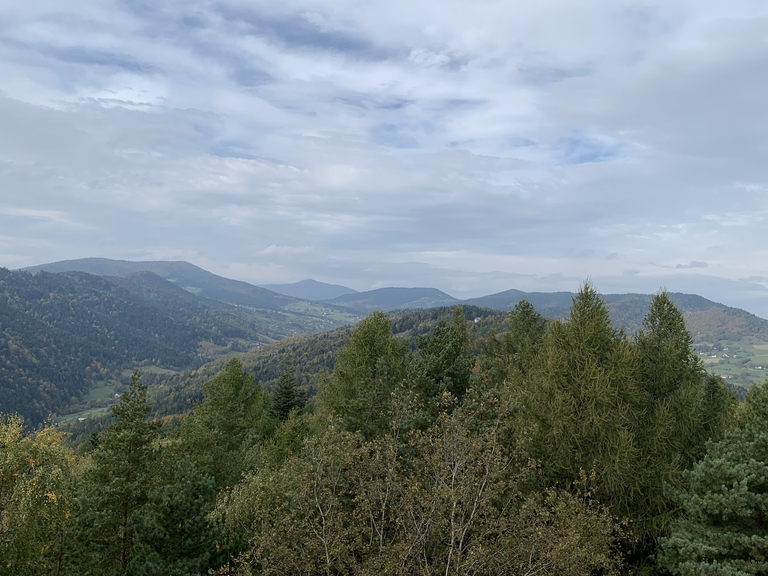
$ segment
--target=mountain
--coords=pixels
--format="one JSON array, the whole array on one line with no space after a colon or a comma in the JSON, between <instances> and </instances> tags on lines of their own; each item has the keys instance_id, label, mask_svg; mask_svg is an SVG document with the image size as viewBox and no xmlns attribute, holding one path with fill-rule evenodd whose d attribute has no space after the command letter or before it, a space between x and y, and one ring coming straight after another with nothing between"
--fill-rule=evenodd
<instances>
[{"instance_id":1,"label":"mountain","mask_svg":"<svg viewBox=\"0 0 768 576\"><path fill-rule=\"evenodd\" d=\"M306 279L295 283L279 284L269 284L261 285L261 287L284 295L313 301L328 300L344 295L358 293L353 289L344 286L319 282L312 279Z\"/></svg>"},{"instance_id":2,"label":"mountain","mask_svg":"<svg viewBox=\"0 0 768 576\"><path fill-rule=\"evenodd\" d=\"M695 340L738 340L750 336L768 340L768 321L742 310L711 301L698 295L679 293L670 293L670 297L677 308L682 312L689 330ZM517 290L509 290L499 293L463 301L461 303L502 310L510 310L522 299L528 300L543 316L556 319L568 317L573 293L567 292L544 293L540 292L525 292ZM630 293L628 294L607 294L602 296L608 306L613 324L631 334L640 329L653 295Z\"/></svg>"},{"instance_id":3,"label":"mountain","mask_svg":"<svg viewBox=\"0 0 768 576\"><path fill-rule=\"evenodd\" d=\"M462 303L461 301L437 289L431 288L382 288L369 291L343 295L335 298L323 301L324 303L342 306L361 313L365 313L375 310L389 311L399 309L425 308L445 306Z\"/></svg>"},{"instance_id":4,"label":"mountain","mask_svg":"<svg viewBox=\"0 0 768 576\"><path fill-rule=\"evenodd\" d=\"M22 270L35 274L41 271L56 273L73 271L82 272L99 276L117 276L140 272L151 272L196 295L231 304L263 309L280 310L287 305L293 303L295 299L245 282L224 278L184 261L129 261L98 258L79 259L63 261L25 268Z\"/></svg>"},{"instance_id":5,"label":"mountain","mask_svg":"<svg viewBox=\"0 0 768 576\"><path fill-rule=\"evenodd\" d=\"M326 329L348 323L326 316L281 310L257 309L199 296L151 272L139 272L117 277L96 276L82 272L30 273L0 268L0 412L17 411L33 424L40 422L50 412L61 413L88 402L112 397L133 369L140 367L150 381L178 371L194 368L220 355L246 351L283 338Z\"/></svg>"}]
</instances>

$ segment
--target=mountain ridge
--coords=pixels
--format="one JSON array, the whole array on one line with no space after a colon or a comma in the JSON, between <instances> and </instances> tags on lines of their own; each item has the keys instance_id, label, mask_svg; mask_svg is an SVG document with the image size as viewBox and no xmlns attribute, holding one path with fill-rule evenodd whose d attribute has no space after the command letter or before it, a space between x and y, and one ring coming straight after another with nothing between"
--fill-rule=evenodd
<instances>
[{"instance_id":1,"label":"mountain ridge","mask_svg":"<svg viewBox=\"0 0 768 576\"><path fill-rule=\"evenodd\" d=\"M345 286L317 281L310 278L308 278L297 282L278 284L262 284L260 287L285 295L312 301L318 301L329 300L347 294L353 294L358 293L358 291Z\"/></svg>"}]
</instances>

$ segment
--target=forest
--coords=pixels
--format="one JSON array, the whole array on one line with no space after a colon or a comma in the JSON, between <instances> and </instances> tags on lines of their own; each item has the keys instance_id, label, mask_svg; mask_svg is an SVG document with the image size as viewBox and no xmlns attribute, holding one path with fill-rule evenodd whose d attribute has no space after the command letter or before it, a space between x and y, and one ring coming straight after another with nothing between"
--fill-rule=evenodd
<instances>
[{"instance_id":1,"label":"forest","mask_svg":"<svg viewBox=\"0 0 768 576\"><path fill-rule=\"evenodd\" d=\"M234 357L202 385L202 399L182 418L156 418L138 371L112 411L111 424L75 444L52 422L30 431L19 414L0 417L0 575L344 575L687 575L768 575L768 386L756 385L740 403L719 378L705 371L679 310L663 290L653 297L641 329L631 336L613 327L605 300L587 283L574 298L567 319L545 320L526 300L517 303L499 332L477 340L461 308L411 340L393 335L393 321L379 311L368 315L347 337L335 360L309 397L296 381L301 367L285 362L269 391Z\"/></svg>"}]
</instances>

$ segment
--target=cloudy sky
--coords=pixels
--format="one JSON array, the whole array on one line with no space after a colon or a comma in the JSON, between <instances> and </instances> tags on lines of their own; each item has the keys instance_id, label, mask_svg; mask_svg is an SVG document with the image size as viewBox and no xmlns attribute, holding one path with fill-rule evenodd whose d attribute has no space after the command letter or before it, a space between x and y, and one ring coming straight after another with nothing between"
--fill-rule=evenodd
<instances>
[{"instance_id":1,"label":"cloudy sky","mask_svg":"<svg viewBox=\"0 0 768 576\"><path fill-rule=\"evenodd\" d=\"M183 259L223 275L257 283L293 281L308 277L365 290L389 285L437 287L459 297L506 290L574 290L588 276L602 292L652 292L661 287L695 293L768 317L768 4L763 0L540 0L536 2L476 0L299 1L209 0L37 0L30 2L0 0L0 266L12 268L71 258Z\"/></svg>"}]
</instances>

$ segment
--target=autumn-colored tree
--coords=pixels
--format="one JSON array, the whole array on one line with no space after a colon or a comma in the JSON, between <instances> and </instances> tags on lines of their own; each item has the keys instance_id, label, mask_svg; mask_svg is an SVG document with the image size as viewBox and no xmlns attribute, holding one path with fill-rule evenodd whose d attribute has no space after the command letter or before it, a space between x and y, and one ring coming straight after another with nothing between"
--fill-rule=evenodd
<instances>
[{"instance_id":1,"label":"autumn-colored tree","mask_svg":"<svg viewBox=\"0 0 768 576\"><path fill-rule=\"evenodd\" d=\"M23 419L15 415L0 415L0 575L38 575L61 574L72 548L71 516L74 506L73 465L74 456L64 444L64 435L49 424L35 433L24 434Z\"/></svg>"}]
</instances>

